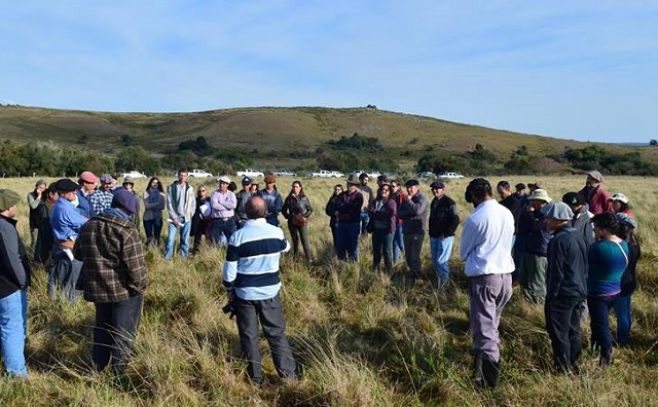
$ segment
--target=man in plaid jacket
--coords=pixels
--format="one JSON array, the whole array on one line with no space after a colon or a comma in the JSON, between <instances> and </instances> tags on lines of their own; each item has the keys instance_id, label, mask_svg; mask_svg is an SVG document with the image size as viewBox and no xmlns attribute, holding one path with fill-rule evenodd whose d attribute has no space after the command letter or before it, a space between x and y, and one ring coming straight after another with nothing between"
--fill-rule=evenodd
<instances>
[{"instance_id":1,"label":"man in plaid jacket","mask_svg":"<svg viewBox=\"0 0 658 407\"><path fill-rule=\"evenodd\" d=\"M79 283L87 301L94 302L96 310L96 325L94 329L94 342L92 350L92 358L96 367L100 371L112 361L112 369L117 375L122 372L131 355L131 349L139 324L143 302L143 293L147 285L147 277L141 240L131 217L139 208L137 200L132 192L125 190L118 190L115 195L110 208L90 219L82 228L76 241L74 250L75 256L83 262Z\"/></svg>"}]
</instances>

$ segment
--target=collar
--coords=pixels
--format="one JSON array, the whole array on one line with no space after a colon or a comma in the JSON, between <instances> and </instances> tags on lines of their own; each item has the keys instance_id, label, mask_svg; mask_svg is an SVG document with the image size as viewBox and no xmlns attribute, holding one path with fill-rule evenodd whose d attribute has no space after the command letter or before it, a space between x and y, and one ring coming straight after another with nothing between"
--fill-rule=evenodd
<instances>
[{"instance_id":1,"label":"collar","mask_svg":"<svg viewBox=\"0 0 658 407\"><path fill-rule=\"evenodd\" d=\"M255 225L259 225L266 224L267 223L265 218L259 218L257 219L251 219L247 220L247 224Z\"/></svg>"},{"instance_id":2,"label":"collar","mask_svg":"<svg viewBox=\"0 0 658 407\"><path fill-rule=\"evenodd\" d=\"M10 223L11 225L15 227L17 223L17 220L13 218L8 217L1 215L0 214L0 219L2 219Z\"/></svg>"}]
</instances>

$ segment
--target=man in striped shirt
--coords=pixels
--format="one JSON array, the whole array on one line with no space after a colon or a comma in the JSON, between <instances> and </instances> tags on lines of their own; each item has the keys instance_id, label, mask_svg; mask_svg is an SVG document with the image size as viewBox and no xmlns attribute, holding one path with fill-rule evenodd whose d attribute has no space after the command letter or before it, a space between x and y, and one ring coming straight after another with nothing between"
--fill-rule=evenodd
<instances>
[{"instance_id":1,"label":"man in striped shirt","mask_svg":"<svg viewBox=\"0 0 658 407\"><path fill-rule=\"evenodd\" d=\"M279 376L285 379L295 379L296 364L285 334L285 322L279 292L281 285L279 273L280 254L288 251L290 246L281 229L266 223L267 203L261 198L255 195L247 202L245 210L248 218L243 227L231 235L222 277L230 301L233 305L236 315L242 353L249 363L248 368L249 378L258 385L262 384L261 363L261 356L258 345L258 322L260 321L265 336L269 343L274 363Z\"/></svg>"}]
</instances>

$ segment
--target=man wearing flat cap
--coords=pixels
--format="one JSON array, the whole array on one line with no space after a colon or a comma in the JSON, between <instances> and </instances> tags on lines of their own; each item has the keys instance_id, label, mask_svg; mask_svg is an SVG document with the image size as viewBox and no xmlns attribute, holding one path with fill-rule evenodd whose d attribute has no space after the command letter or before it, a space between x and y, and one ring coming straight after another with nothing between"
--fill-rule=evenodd
<instances>
[{"instance_id":1,"label":"man wearing flat cap","mask_svg":"<svg viewBox=\"0 0 658 407\"><path fill-rule=\"evenodd\" d=\"M570 224L574 214L566 203L560 202L550 204L542 209L547 228L553 233L548 246L547 257L545 316L547 331L551 340L556 370L564 372L570 372L582 353L582 339L580 322L587 291L586 285L587 267L587 248L584 241L578 233Z\"/></svg>"},{"instance_id":2,"label":"man wearing flat cap","mask_svg":"<svg viewBox=\"0 0 658 407\"><path fill-rule=\"evenodd\" d=\"M82 264L73 256L72 249L82 226L88 219L81 214L76 206L79 202L78 193L78 185L66 177L55 182L55 188L59 194L59 198L53 208L50 221L55 242L52 252L53 261L49 268L48 293L51 297L55 295L56 287L60 286L65 297L71 300L75 300L79 293L75 288Z\"/></svg>"},{"instance_id":3,"label":"man wearing flat cap","mask_svg":"<svg viewBox=\"0 0 658 407\"><path fill-rule=\"evenodd\" d=\"M361 210L364 201L364 197L358 187L360 182L353 173L347 180L347 190L341 192L337 199L333 208L337 220L336 227L336 246L337 256L339 260L358 261L358 242L361 224Z\"/></svg>"},{"instance_id":4,"label":"man wearing flat cap","mask_svg":"<svg viewBox=\"0 0 658 407\"><path fill-rule=\"evenodd\" d=\"M132 221L132 217L139 209L138 201L132 192L122 188L116 192L109 208L94 217L82 227L75 244L74 253L83 263L79 284L83 291L85 300L93 302L96 310L96 321L93 341L92 358L96 368L101 371L111 362L113 373L118 374L122 373L131 356L133 343L139 325L143 302L143 294L147 284L147 277L141 240L136 227Z\"/></svg>"},{"instance_id":5,"label":"man wearing flat cap","mask_svg":"<svg viewBox=\"0 0 658 407\"><path fill-rule=\"evenodd\" d=\"M98 178L92 171L84 171L80 174L78 182L79 186L76 193L77 195L77 209L81 215L88 219L94 215L92 205L90 199L95 192L98 184Z\"/></svg>"},{"instance_id":6,"label":"man wearing flat cap","mask_svg":"<svg viewBox=\"0 0 658 407\"><path fill-rule=\"evenodd\" d=\"M10 376L19 377L27 377L27 371L24 354L24 348L26 336L27 298L27 288L30 282L31 270L26 249L16 229L16 206L22 198L15 192L7 189L0 189L0 344L5 370Z\"/></svg>"},{"instance_id":7,"label":"man wearing flat cap","mask_svg":"<svg viewBox=\"0 0 658 407\"><path fill-rule=\"evenodd\" d=\"M586 184L585 187L578 192L582 202L587 204L589 207L589 211L595 215L605 212L613 212L611 201L611 194L600 185L603 183L603 175L598 171L595 170L587 172Z\"/></svg>"},{"instance_id":8,"label":"man wearing flat cap","mask_svg":"<svg viewBox=\"0 0 658 407\"><path fill-rule=\"evenodd\" d=\"M441 181L435 181L429 186L434 196L430 206L430 212L428 229L429 231L432 262L437 273L439 288L443 288L448 283L449 277L449 261L452 251L454 235L460 221L455 201L445 194L445 184Z\"/></svg>"},{"instance_id":9,"label":"man wearing flat cap","mask_svg":"<svg viewBox=\"0 0 658 407\"><path fill-rule=\"evenodd\" d=\"M424 239L424 235L427 227L427 218L429 207L429 202L425 195L420 191L418 179L410 179L405 184L407 192L407 197L402 203L399 209L399 217L403 222L404 247L406 263L412 274L412 278L418 282L421 277L421 260L420 255Z\"/></svg>"}]
</instances>

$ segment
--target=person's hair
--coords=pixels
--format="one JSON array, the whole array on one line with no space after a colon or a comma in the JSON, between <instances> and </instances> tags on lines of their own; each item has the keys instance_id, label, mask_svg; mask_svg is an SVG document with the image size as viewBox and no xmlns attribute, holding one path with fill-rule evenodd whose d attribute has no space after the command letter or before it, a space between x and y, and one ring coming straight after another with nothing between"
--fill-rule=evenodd
<instances>
[{"instance_id":1,"label":"person's hair","mask_svg":"<svg viewBox=\"0 0 658 407\"><path fill-rule=\"evenodd\" d=\"M178 169L177 175L180 175L182 173L188 173L189 175L189 169L186 167L182 167Z\"/></svg>"},{"instance_id":2,"label":"person's hair","mask_svg":"<svg viewBox=\"0 0 658 407\"><path fill-rule=\"evenodd\" d=\"M497 189L500 190L500 189L505 190L511 190L511 187L509 182L504 180L502 181L500 181L497 185Z\"/></svg>"},{"instance_id":3,"label":"person's hair","mask_svg":"<svg viewBox=\"0 0 658 407\"><path fill-rule=\"evenodd\" d=\"M247 202L245 206L245 211L248 219L255 219L264 218L267 213L267 206L263 198L256 196L252 196Z\"/></svg>"},{"instance_id":4,"label":"person's hair","mask_svg":"<svg viewBox=\"0 0 658 407\"><path fill-rule=\"evenodd\" d=\"M606 230L610 233L617 235L620 233L620 225L616 218L615 214L609 212L605 212L594 216L592 221L596 227Z\"/></svg>"},{"instance_id":5,"label":"person's hair","mask_svg":"<svg viewBox=\"0 0 658 407\"><path fill-rule=\"evenodd\" d=\"M292 184L292 186L293 188L295 184L298 184L300 187L300 191L299 196L301 197L305 196L304 190L302 185L300 181L299 180L295 180ZM288 196L292 196L294 191L292 187L291 190Z\"/></svg>"},{"instance_id":6,"label":"person's hair","mask_svg":"<svg viewBox=\"0 0 658 407\"><path fill-rule=\"evenodd\" d=\"M207 192L208 188L206 185L207 184L200 184L197 188L197 198L200 198L201 196L201 189L206 189Z\"/></svg>"},{"instance_id":7,"label":"person's hair","mask_svg":"<svg viewBox=\"0 0 658 407\"><path fill-rule=\"evenodd\" d=\"M482 178L476 178L471 181L467 187L465 194L466 202L472 203L476 200L482 201L488 197L492 197L492 189L490 183L486 179Z\"/></svg>"},{"instance_id":8,"label":"person's hair","mask_svg":"<svg viewBox=\"0 0 658 407\"><path fill-rule=\"evenodd\" d=\"M382 191L384 187L388 188L390 195L390 192L392 192L390 184L386 183L383 183L377 190L377 197L378 199L382 197Z\"/></svg>"},{"instance_id":9,"label":"person's hair","mask_svg":"<svg viewBox=\"0 0 658 407\"><path fill-rule=\"evenodd\" d=\"M228 189L229 191L233 192L237 190L237 184L233 181L232 180L229 184Z\"/></svg>"},{"instance_id":10,"label":"person's hair","mask_svg":"<svg viewBox=\"0 0 658 407\"><path fill-rule=\"evenodd\" d=\"M621 201L618 200L616 201L620 203L620 208L618 212L623 212L629 209L629 204L625 203Z\"/></svg>"},{"instance_id":11,"label":"person's hair","mask_svg":"<svg viewBox=\"0 0 658 407\"><path fill-rule=\"evenodd\" d=\"M390 184L392 188L393 184L394 184L399 187L400 186L400 182L396 179L392 179L394 180L389 180L389 184Z\"/></svg>"},{"instance_id":12,"label":"person's hair","mask_svg":"<svg viewBox=\"0 0 658 407\"><path fill-rule=\"evenodd\" d=\"M158 181L158 190L162 193L164 193L164 190L161 182L158 177L152 177L149 181L146 187L146 191L150 190L151 184L154 180Z\"/></svg>"},{"instance_id":13,"label":"person's hair","mask_svg":"<svg viewBox=\"0 0 658 407\"><path fill-rule=\"evenodd\" d=\"M341 191L344 191L345 189L343 185L341 184L337 184L333 187L332 196L333 197L337 196L336 189L337 188L341 188Z\"/></svg>"},{"instance_id":14,"label":"person's hair","mask_svg":"<svg viewBox=\"0 0 658 407\"><path fill-rule=\"evenodd\" d=\"M366 178L369 178L368 174L364 172L360 174L358 178L359 178L360 182L361 181Z\"/></svg>"},{"instance_id":15,"label":"person's hair","mask_svg":"<svg viewBox=\"0 0 658 407\"><path fill-rule=\"evenodd\" d=\"M51 194L55 193L59 193L58 192L55 186L56 183L54 182L50 184L49 184L45 191L43 192L47 195L44 196L48 197Z\"/></svg>"}]
</instances>

